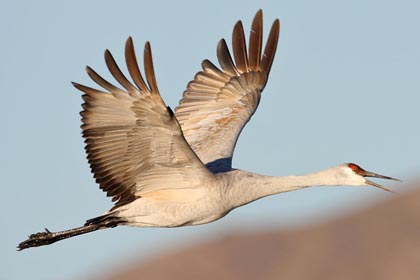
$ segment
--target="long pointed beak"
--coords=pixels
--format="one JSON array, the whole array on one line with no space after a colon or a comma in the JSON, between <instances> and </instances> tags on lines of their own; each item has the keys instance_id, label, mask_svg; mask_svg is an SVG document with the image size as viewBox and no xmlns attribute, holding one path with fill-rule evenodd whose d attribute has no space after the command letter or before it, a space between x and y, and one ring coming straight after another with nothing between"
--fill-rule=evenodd
<instances>
[{"instance_id":1,"label":"long pointed beak","mask_svg":"<svg viewBox=\"0 0 420 280\"><path fill-rule=\"evenodd\" d=\"M385 179L397 181L402 182L401 180L387 176L382 175L367 171L365 171L363 175L365 177L369 177ZM393 192L394 193L393 191L381 185L371 181L367 180L366 181L367 184L381 189L389 192Z\"/></svg>"}]
</instances>

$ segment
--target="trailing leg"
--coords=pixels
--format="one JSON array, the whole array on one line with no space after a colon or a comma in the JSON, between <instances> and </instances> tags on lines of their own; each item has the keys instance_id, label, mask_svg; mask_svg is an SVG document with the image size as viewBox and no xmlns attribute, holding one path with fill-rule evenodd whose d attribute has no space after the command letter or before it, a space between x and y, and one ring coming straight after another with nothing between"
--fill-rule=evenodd
<instances>
[{"instance_id":1,"label":"trailing leg","mask_svg":"<svg viewBox=\"0 0 420 280\"><path fill-rule=\"evenodd\" d=\"M102 229L111 228L123 223L123 220L119 218L113 217L109 214L101 216L88 220L84 226L62 231L56 232L51 232L47 229L43 232L36 233L30 235L28 239L20 243L17 247L19 251L24 249L46 245L48 245L64 239L91 232Z\"/></svg>"}]
</instances>

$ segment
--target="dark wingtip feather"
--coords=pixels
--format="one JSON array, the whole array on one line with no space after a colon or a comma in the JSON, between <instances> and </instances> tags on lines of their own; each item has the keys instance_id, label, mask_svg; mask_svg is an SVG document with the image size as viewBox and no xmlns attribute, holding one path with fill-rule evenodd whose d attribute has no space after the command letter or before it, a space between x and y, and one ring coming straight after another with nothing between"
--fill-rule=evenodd
<instances>
[{"instance_id":1,"label":"dark wingtip feather","mask_svg":"<svg viewBox=\"0 0 420 280\"><path fill-rule=\"evenodd\" d=\"M85 92L88 90L86 89L92 89L76 82L71 82L71 83L76 89L80 91Z\"/></svg>"},{"instance_id":2,"label":"dark wingtip feather","mask_svg":"<svg viewBox=\"0 0 420 280\"><path fill-rule=\"evenodd\" d=\"M140 71L137 60L134 47L134 44L131 36L129 36L126 41L125 50L125 54L126 64L131 77L135 83L141 91L146 92L150 91L145 82Z\"/></svg>"},{"instance_id":3,"label":"dark wingtip feather","mask_svg":"<svg viewBox=\"0 0 420 280\"><path fill-rule=\"evenodd\" d=\"M151 46L150 41L146 41L145 44L145 50L146 48L149 52L151 50Z\"/></svg>"},{"instance_id":4,"label":"dark wingtip feather","mask_svg":"<svg viewBox=\"0 0 420 280\"><path fill-rule=\"evenodd\" d=\"M120 91L122 90L113 85L107 81L103 78L90 67L88 66L86 66L86 71L89 77L96 83L103 88L109 91L110 92L116 91Z\"/></svg>"},{"instance_id":5,"label":"dark wingtip feather","mask_svg":"<svg viewBox=\"0 0 420 280\"><path fill-rule=\"evenodd\" d=\"M146 79L151 89L152 93L155 93L159 94L159 92L156 80L153 63L152 54L150 43L149 41L146 41L144 48L144 64Z\"/></svg>"},{"instance_id":6,"label":"dark wingtip feather","mask_svg":"<svg viewBox=\"0 0 420 280\"><path fill-rule=\"evenodd\" d=\"M234 64L225 40L221 39L218 44L217 47L217 56L219 63L222 67L223 71L233 76L235 76L239 74Z\"/></svg>"},{"instance_id":7,"label":"dark wingtip feather","mask_svg":"<svg viewBox=\"0 0 420 280\"><path fill-rule=\"evenodd\" d=\"M136 89L131 83L125 76L120 69L118 65L112 55L108 48L105 52L105 61L108 68L108 69L113 76L128 92L132 93L136 91Z\"/></svg>"},{"instance_id":8,"label":"dark wingtip feather","mask_svg":"<svg viewBox=\"0 0 420 280\"><path fill-rule=\"evenodd\" d=\"M110 49L105 49L104 53L104 57L106 61L107 57L111 56L112 58L112 55L110 51L108 50Z\"/></svg>"},{"instance_id":9,"label":"dark wingtip feather","mask_svg":"<svg viewBox=\"0 0 420 280\"><path fill-rule=\"evenodd\" d=\"M95 74L97 73L89 66L86 66L85 69L86 72L90 77L92 73L96 73Z\"/></svg>"},{"instance_id":10,"label":"dark wingtip feather","mask_svg":"<svg viewBox=\"0 0 420 280\"><path fill-rule=\"evenodd\" d=\"M252 22L249 43L249 58L248 60L249 64L249 68L252 70L258 70L261 58L262 41L263 31L262 29L263 25L263 14L261 8L256 14Z\"/></svg>"},{"instance_id":11,"label":"dark wingtip feather","mask_svg":"<svg viewBox=\"0 0 420 280\"><path fill-rule=\"evenodd\" d=\"M134 45L133 40L131 36L129 36L126 41L126 51L128 47L129 48L133 48L134 50Z\"/></svg>"},{"instance_id":12,"label":"dark wingtip feather","mask_svg":"<svg viewBox=\"0 0 420 280\"><path fill-rule=\"evenodd\" d=\"M243 73L248 71L248 60L247 51L244 32L243 26L241 21L238 21L235 25L233 30L232 37L232 44L235 61L238 70L242 72Z\"/></svg>"},{"instance_id":13,"label":"dark wingtip feather","mask_svg":"<svg viewBox=\"0 0 420 280\"><path fill-rule=\"evenodd\" d=\"M280 30L280 23L279 19L276 19L273 23L271 28L270 31L264 51L261 63L261 69L267 73L269 73L274 59L278 43L279 36Z\"/></svg>"},{"instance_id":14,"label":"dark wingtip feather","mask_svg":"<svg viewBox=\"0 0 420 280\"><path fill-rule=\"evenodd\" d=\"M71 81L72 86L81 91L82 91L80 86L81 86L79 83Z\"/></svg>"},{"instance_id":15,"label":"dark wingtip feather","mask_svg":"<svg viewBox=\"0 0 420 280\"><path fill-rule=\"evenodd\" d=\"M78 90L88 94L97 93L103 93L102 91L92 88L85 86L75 82L71 82L74 87Z\"/></svg>"}]
</instances>

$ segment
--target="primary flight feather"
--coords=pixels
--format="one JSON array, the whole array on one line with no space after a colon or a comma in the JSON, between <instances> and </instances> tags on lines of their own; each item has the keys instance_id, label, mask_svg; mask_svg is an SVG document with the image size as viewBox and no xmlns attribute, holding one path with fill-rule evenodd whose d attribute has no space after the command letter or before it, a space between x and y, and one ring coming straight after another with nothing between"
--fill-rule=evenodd
<instances>
[{"instance_id":1,"label":"primary flight feather","mask_svg":"<svg viewBox=\"0 0 420 280\"><path fill-rule=\"evenodd\" d=\"M116 204L106 213L88 221L81 227L58 232L47 231L30 235L28 239L18 245L19 250L37 246L47 245L63 239L98 230L122 225L144 227L172 227L203 224L219 219L235 208L272 194L299 189L310 186L361 185L370 185L388 190L383 186L365 179L371 177L397 180L393 178L366 171L354 163L344 164L302 176L266 176L232 168L232 156L238 136L257 108L273 62L279 37L280 23L278 19L273 23L263 51L263 12L259 10L253 20L247 46L241 20L235 25L232 36L233 59L225 40L221 40L216 48L220 69L208 60L202 62L202 69L188 85L174 113L162 100L156 81L150 44L146 43L144 49L144 76L140 71L131 37L126 41L125 55L126 65L132 82L123 74L109 51L104 52L106 65L120 87L108 82L88 66L87 73L102 90L73 83L76 88L83 92L82 129L86 144L87 158L97 183Z\"/></svg>"}]
</instances>

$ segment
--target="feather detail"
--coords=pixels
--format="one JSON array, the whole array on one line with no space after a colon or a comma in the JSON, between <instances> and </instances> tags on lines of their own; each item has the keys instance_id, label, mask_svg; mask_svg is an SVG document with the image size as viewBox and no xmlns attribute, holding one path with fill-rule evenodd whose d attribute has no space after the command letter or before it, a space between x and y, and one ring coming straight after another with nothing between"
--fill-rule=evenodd
<instances>
[{"instance_id":1,"label":"feather detail","mask_svg":"<svg viewBox=\"0 0 420 280\"><path fill-rule=\"evenodd\" d=\"M165 105L159 93L154 72L150 43L145 43L144 58L147 85L140 72L135 55L132 39L128 38L126 45L126 61L129 72L138 89L125 77L109 51L105 51L105 61L110 72L125 90L118 88L104 79L91 68L87 66L87 73L97 84L104 88L106 92L75 83L72 84L84 93L83 97L82 128L86 144L87 158L95 178L101 189L107 193L115 203L114 209L131 202L144 194L158 191L163 189L192 188L199 186L203 178L210 179L212 175L195 154L188 145L172 110Z\"/></svg>"},{"instance_id":2,"label":"feather detail","mask_svg":"<svg viewBox=\"0 0 420 280\"><path fill-rule=\"evenodd\" d=\"M260 9L253 20L249 44L249 55L247 49L242 23L238 21L233 29L232 39L233 53L236 61L233 61L225 41L220 39L217 49L217 56L222 69L217 67L208 60L204 60L202 64L203 70L196 74L194 80L189 83L175 111L176 116L182 128L185 137L191 147L201 160L214 173L230 170L234 148L240 133L257 108L261 97L261 92L265 86L276 50L279 34L279 20L274 21L268 38L263 57L261 59L262 39L262 12Z\"/></svg>"}]
</instances>

